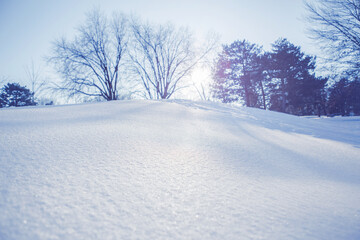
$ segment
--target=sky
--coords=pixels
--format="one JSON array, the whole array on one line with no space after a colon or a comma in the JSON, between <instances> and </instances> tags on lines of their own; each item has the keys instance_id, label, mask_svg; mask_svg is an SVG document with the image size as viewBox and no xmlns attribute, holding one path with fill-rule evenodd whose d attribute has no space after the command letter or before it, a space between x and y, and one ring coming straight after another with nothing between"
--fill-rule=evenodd
<instances>
[{"instance_id":1,"label":"sky","mask_svg":"<svg viewBox=\"0 0 360 240\"><path fill-rule=\"evenodd\" d=\"M50 55L53 41L63 36L70 38L75 35L77 27L85 21L85 13L97 7L106 13L117 11L127 14L135 14L148 21L158 23L164 23L171 22L177 26L187 26L195 33L203 36L210 31L217 33L220 37L220 43L228 44L236 40L246 39L251 42L263 45L266 50L270 50L273 42L280 37L284 37L296 45L301 46L303 51L308 54L318 54L311 39L306 34L306 30L309 25L303 20L307 13L302 0L184 0L180 1L164 0L82 0L64 0L60 1L50 0L0 0L0 80L6 78L11 81L26 84L26 74L25 69L33 63L37 69L41 70L42 77L54 78L52 67L46 64L45 58Z\"/></svg>"}]
</instances>

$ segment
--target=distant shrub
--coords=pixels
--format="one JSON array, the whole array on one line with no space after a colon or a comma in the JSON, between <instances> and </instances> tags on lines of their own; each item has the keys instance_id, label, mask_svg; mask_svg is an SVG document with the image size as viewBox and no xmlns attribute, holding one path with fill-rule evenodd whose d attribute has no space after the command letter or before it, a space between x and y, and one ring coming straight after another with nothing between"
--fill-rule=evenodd
<instances>
[{"instance_id":1,"label":"distant shrub","mask_svg":"<svg viewBox=\"0 0 360 240\"><path fill-rule=\"evenodd\" d=\"M34 100L34 94L28 89L24 86L20 86L20 84L18 83L8 83L2 87L0 94L0 107L14 107L27 106L36 105L36 103Z\"/></svg>"}]
</instances>

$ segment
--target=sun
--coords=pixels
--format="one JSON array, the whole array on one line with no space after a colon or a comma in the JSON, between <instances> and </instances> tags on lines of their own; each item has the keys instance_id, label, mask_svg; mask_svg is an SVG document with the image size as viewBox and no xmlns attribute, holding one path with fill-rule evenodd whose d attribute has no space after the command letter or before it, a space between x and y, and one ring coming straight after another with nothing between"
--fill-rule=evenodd
<instances>
[{"instance_id":1,"label":"sun","mask_svg":"<svg viewBox=\"0 0 360 240\"><path fill-rule=\"evenodd\" d=\"M211 69L208 67L201 66L197 66L192 72L190 78L190 87L191 85L190 91L194 97L194 99L198 99L205 100L209 97L210 93L210 87L212 80L211 73Z\"/></svg>"}]
</instances>

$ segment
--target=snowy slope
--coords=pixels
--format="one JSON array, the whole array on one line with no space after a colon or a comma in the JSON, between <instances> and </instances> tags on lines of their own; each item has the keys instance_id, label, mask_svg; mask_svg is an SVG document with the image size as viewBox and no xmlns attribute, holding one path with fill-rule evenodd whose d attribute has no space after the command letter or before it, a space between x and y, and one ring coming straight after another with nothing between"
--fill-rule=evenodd
<instances>
[{"instance_id":1,"label":"snowy slope","mask_svg":"<svg viewBox=\"0 0 360 240\"><path fill-rule=\"evenodd\" d=\"M64 106L5 109L0 109L0 239L345 239L360 239L360 118L308 119L256 109L232 107L220 104L183 101L116 101L104 103Z\"/></svg>"}]
</instances>

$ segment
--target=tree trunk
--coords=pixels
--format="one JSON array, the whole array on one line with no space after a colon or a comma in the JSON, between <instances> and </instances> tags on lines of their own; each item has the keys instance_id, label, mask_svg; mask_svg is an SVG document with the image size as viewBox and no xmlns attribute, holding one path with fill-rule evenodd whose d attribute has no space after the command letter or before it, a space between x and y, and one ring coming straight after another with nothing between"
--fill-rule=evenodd
<instances>
[{"instance_id":1,"label":"tree trunk","mask_svg":"<svg viewBox=\"0 0 360 240\"><path fill-rule=\"evenodd\" d=\"M260 84L262 96L264 110L266 110L266 109L265 94L263 85L262 80L260 80Z\"/></svg>"}]
</instances>

